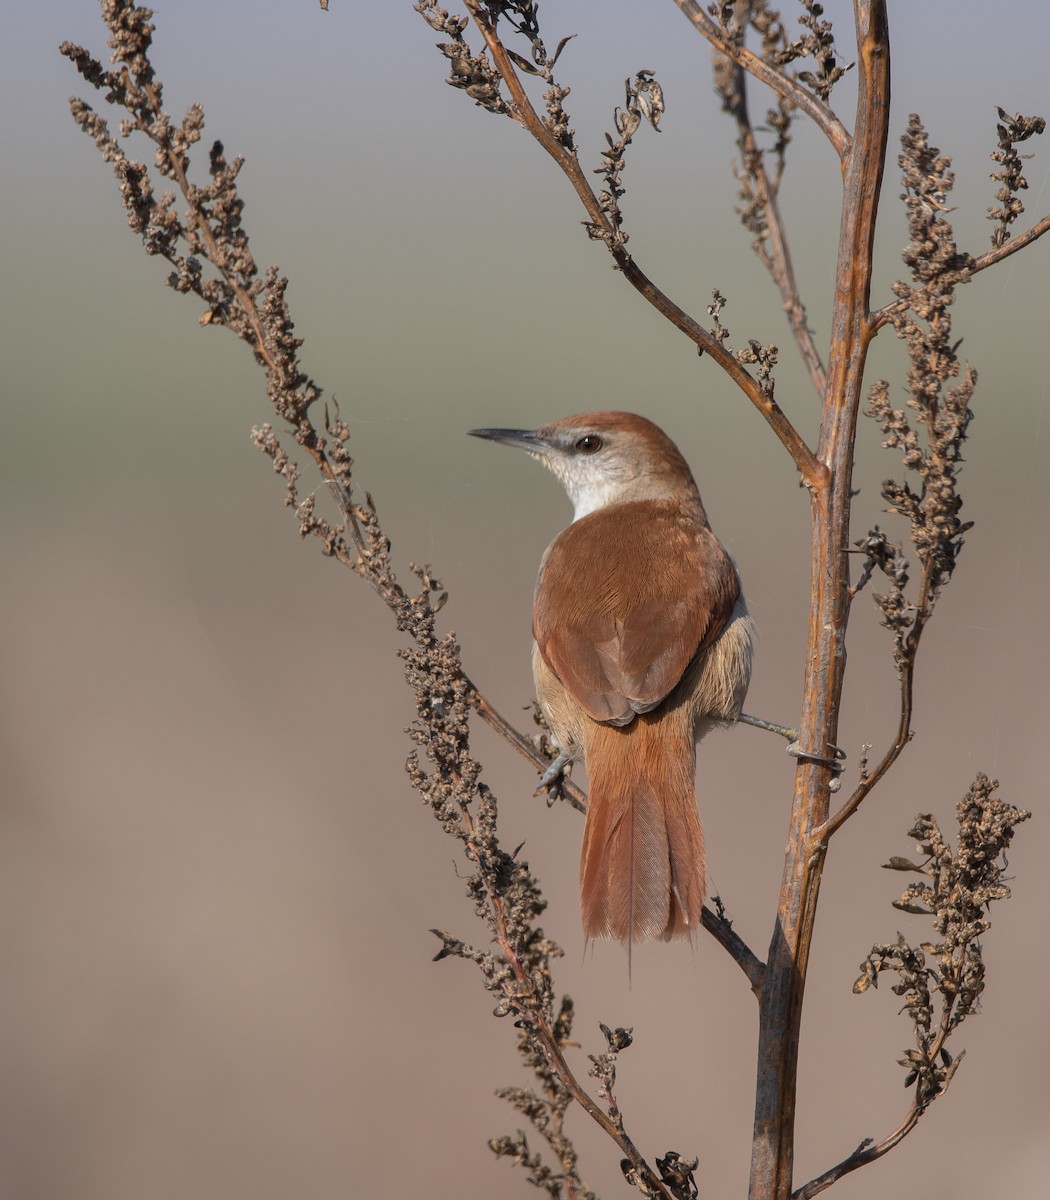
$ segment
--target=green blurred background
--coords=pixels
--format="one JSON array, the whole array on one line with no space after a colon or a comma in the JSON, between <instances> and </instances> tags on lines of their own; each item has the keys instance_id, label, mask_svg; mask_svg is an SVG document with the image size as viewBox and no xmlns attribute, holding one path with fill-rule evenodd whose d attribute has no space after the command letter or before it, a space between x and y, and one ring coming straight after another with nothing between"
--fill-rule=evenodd
<instances>
[{"instance_id":1,"label":"green blurred background","mask_svg":"<svg viewBox=\"0 0 1050 1200\"><path fill-rule=\"evenodd\" d=\"M0 1196L97 1199L531 1195L523 1173L493 1159L484 1142L520 1125L493 1089L527 1081L490 999L465 963L433 963L432 925L479 937L447 843L402 774L412 710L387 613L362 583L299 542L278 481L247 435L269 417L262 376L233 336L198 327L196 304L169 291L126 227L110 170L67 115L67 96L88 94L56 47L66 37L103 54L105 35L92 0L4 6L2 229L3 803L0 809ZM694 465L714 527L736 555L762 636L748 709L791 722L797 714L807 608L807 502L779 445L722 375L636 297L582 233L577 199L527 135L445 86L435 36L405 2L233 0L159 4L156 64L173 114L201 100L212 136L248 159L241 180L255 257L285 270L306 365L350 419L359 486L372 491L400 564L429 560L452 593L441 622L460 636L469 673L512 719L530 699L529 608L538 556L569 513L557 484L522 456L462 436L473 425L530 425L595 407L639 409L666 427ZM1050 1158L1045 930L1050 894L1043 758L1048 726L1049 478L1044 466L1049 239L981 276L958 297L954 328L981 374L963 484L966 517L978 522L923 648L912 749L834 845L826 873L803 1032L797 1182L894 1127L907 1105L898 1058L910 1032L889 989L857 998L849 990L870 944L927 929L888 906L906 879L880 870L921 809L946 822L978 769L1000 778L1004 797L1036 811L1010 856L1015 899L993 910L983 1011L957 1037L969 1054L949 1093L893 1155L838 1184L841 1197L1044 1197ZM532 798L533 773L482 727L476 736L511 847L521 841L551 900L546 927L567 950L557 982L578 1001L579 1069L600 1046L597 1021L635 1027L635 1046L621 1060L619 1101L644 1153L700 1153L703 1195L743 1195L749 1156L756 1014L741 975L714 943L641 947L629 982L619 947L583 948L575 901L580 819ZM817 405L794 359L778 302L732 213L731 132L711 90L708 51L672 3L544 1L547 41L575 32L561 69L584 163L595 164L625 75L656 69L669 105L661 137L643 129L629 154L624 205L633 253L667 292L701 318L715 286L730 299L723 316L737 346L750 336L782 345L777 399L812 439ZM956 165L959 243L979 253L988 245L995 108L1050 115L1045 3L892 2L895 139L914 110ZM743 936L764 952L779 882L792 770L779 740L742 728L704 742L698 784L716 886ZM837 213L837 168L829 148L799 121L783 199L812 325L826 343ZM863 597L850 630L850 677L842 737L853 778L861 742L884 746L896 723L887 639ZM867 420L861 427L855 537L883 518L877 482L900 467ZM895 164L887 170L876 296L887 300L905 236ZM627 1195L612 1148L574 1113L586 1180L604 1196ZM1035 141L1028 215L1050 209L1050 147ZM887 331L876 346L870 377L903 378L904 359ZM849 11L827 5L848 55ZM844 117L852 110L851 76L835 92Z\"/></svg>"}]
</instances>

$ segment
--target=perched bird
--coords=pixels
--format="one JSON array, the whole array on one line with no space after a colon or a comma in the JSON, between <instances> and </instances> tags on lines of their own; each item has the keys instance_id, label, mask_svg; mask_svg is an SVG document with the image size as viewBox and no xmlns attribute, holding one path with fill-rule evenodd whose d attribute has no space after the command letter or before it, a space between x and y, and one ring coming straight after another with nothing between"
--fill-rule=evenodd
<instances>
[{"instance_id":1,"label":"perched bird","mask_svg":"<svg viewBox=\"0 0 1050 1200\"><path fill-rule=\"evenodd\" d=\"M534 430L475 429L471 435L524 449L551 469L564 485L575 508L573 523L555 538L542 558L535 595L533 670L540 705L561 752L545 782L582 755L587 769L589 796L581 862L581 905L586 938L615 937L627 945L651 937L693 936L707 889L704 838L694 795L695 743L712 723L736 720L750 680L753 631L735 565L710 528L692 473L675 444L651 421L629 412L596 412L565 418Z\"/></svg>"}]
</instances>

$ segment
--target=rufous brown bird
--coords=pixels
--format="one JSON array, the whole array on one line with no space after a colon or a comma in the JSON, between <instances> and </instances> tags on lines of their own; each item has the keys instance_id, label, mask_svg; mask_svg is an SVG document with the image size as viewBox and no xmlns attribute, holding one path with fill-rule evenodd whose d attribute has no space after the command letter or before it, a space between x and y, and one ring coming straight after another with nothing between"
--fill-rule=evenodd
<instances>
[{"instance_id":1,"label":"rufous brown bird","mask_svg":"<svg viewBox=\"0 0 1050 1200\"><path fill-rule=\"evenodd\" d=\"M562 753L542 779L549 784L565 765L583 755L589 794L581 862L581 908L586 938L615 937L627 945L651 937L691 936L698 927L707 884L704 839L694 793L696 742L712 724L736 720L750 680L753 632L735 564L710 528L693 475L675 444L652 421L628 412L596 412L565 418L534 430L476 429L472 435L524 449L559 476L575 508L573 523L553 540L542 559L535 596L533 670L540 705Z\"/></svg>"}]
</instances>

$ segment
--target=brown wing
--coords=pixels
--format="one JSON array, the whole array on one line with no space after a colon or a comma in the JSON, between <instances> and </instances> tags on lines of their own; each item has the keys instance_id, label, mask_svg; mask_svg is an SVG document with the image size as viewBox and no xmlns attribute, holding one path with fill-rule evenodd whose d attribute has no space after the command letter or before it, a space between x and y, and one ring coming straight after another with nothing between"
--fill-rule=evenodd
<instances>
[{"instance_id":1,"label":"brown wing","mask_svg":"<svg viewBox=\"0 0 1050 1200\"><path fill-rule=\"evenodd\" d=\"M596 720L627 725L637 713L653 709L672 690L699 649L711 642L727 623L740 591L735 569L720 543L693 511L672 502L652 500L619 505L596 511L571 525L551 544L541 567L534 608L534 636L545 661L584 710Z\"/></svg>"}]
</instances>

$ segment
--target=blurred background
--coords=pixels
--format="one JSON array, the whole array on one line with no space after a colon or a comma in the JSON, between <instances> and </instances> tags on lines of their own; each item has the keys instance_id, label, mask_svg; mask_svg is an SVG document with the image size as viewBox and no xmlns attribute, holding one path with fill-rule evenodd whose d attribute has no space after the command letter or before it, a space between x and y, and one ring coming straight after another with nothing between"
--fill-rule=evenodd
<instances>
[{"instance_id":1,"label":"blurred background","mask_svg":"<svg viewBox=\"0 0 1050 1200\"><path fill-rule=\"evenodd\" d=\"M0 1197L65 1199L530 1196L525 1176L484 1146L521 1123L493 1090L529 1082L476 974L462 961L433 962L432 925L480 939L454 853L403 775L412 710L388 613L362 583L303 543L249 428L270 418L262 375L232 335L197 325L198 305L173 293L127 229L110 169L68 116L70 93L94 99L56 48L65 37L106 54L93 0L4 7L2 250L2 805L0 809ZM350 420L359 486L372 492L399 562L429 561L451 592L441 625L458 633L468 671L504 714L528 724L530 598L540 553L570 514L558 484L523 456L463 437L475 425L532 425L592 407L638 409L668 429L694 466L714 527L736 556L762 634L748 709L789 723L797 718L807 612L808 507L787 457L743 397L612 272L567 184L526 134L446 86L435 35L405 2L158 0L155 62L173 115L200 100L211 137L248 160L240 180L255 257L286 272L305 365ZM836 1185L842 1198L1043 1197L1050 1159L1045 928L1050 895L1043 753L1050 716L1046 436L1049 239L980 276L958 296L953 327L980 376L962 489L973 532L922 648L912 748L834 844L824 880L803 1030L796 1181L800 1184L898 1123L908 1103L898 1059L911 1035L888 988L856 998L849 989L872 942L928 936L924 922L889 907L907 879L879 865L913 849L906 835L916 811L933 811L946 827L977 770L1001 779L1003 797L1035 811L1010 853L1014 899L993 909L982 1012L955 1039L969 1053L950 1090L895 1153ZM583 947L577 912L578 815L533 798L534 773L480 725L475 743L500 802L505 843L523 847L551 902L544 925L566 949L557 984L577 1001L578 1068L602 1048L597 1022L635 1027L635 1046L621 1058L618 1098L644 1153L700 1154L703 1195L743 1196L750 1157L756 1013L741 974L713 941L639 948L631 984L618 946ZM643 129L629 152L623 205L633 254L666 291L700 318L717 286L734 345L753 337L782 346L777 399L812 441L818 405L796 361L778 301L733 214L732 133L712 91L707 49L673 4L544 0L547 43L574 32L560 67L584 164L595 165L626 75L653 68L667 93L662 135ZM895 139L916 110L955 167L959 244L980 254L989 244L996 109L1050 115L1045 3L891 2ZM783 854L792 765L779 739L740 728L705 741L697 780L714 879L739 932L763 955L770 936ZM836 164L828 146L799 120L782 199L811 323L826 346L838 201ZM842 739L852 780L862 742L884 748L897 721L889 642L864 595L855 608ZM854 536L882 521L878 482L901 468L867 420L860 431ZM906 236L894 161L886 173L876 298L886 302ZM584 1178L603 1196L627 1195L613 1149L574 1112ZM1034 140L1023 227L1050 207L1050 145ZM891 378L898 405L906 360L888 330L878 339L869 378ZM853 21L843 3L827 4L847 58ZM854 96L849 76L833 96L848 125Z\"/></svg>"}]
</instances>

